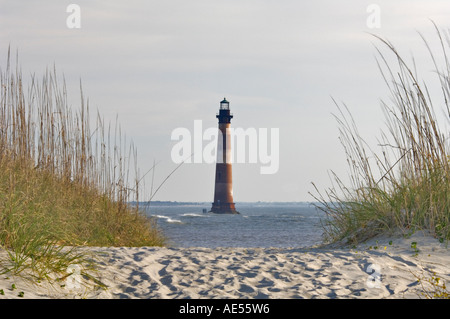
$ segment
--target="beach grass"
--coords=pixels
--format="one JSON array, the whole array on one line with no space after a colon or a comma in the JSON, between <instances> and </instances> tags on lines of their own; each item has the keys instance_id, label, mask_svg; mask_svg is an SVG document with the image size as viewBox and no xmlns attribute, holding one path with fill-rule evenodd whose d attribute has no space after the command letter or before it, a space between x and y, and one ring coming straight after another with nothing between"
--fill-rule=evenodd
<instances>
[{"instance_id":1,"label":"beach grass","mask_svg":"<svg viewBox=\"0 0 450 319\"><path fill-rule=\"evenodd\" d=\"M450 46L450 34L434 25L441 48L439 53L433 52L427 40L419 33L434 65L441 95L436 96L436 90L430 90L426 82L418 78L415 62L408 63L402 57L392 43L378 36L373 35L382 45L376 48L378 54L377 63L390 93L391 101L381 103L387 124L379 140L379 151L373 151L361 135L351 113L346 105L337 105L339 113L336 117L339 127L340 139L347 158L350 184L346 185L338 175L332 172L333 186L321 192L314 184L315 192L312 196L319 202L318 207L325 212L327 216L323 222L326 241L333 242L344 240L357 243L379 234L399 230L406 235L418 230L428 230L442 241L448 241L450 237L450 171L449 134L448 126L450 115L450 64L447 52Z\"/></svg>"},{"instance_id":2,"label":"beach grass","mask_svg":"<svg viewBox=\"0 0 450 319\"><path fill-rule=\"evenodd\" d=\"M46 71L42 78L32 75L26 88L18 63L13 68L9 49L6 67L1 71L0 122L0 248L7 252L8 260L1 260L1 271L19 274L24 270L30 271L38 278L46 278L51 273L65 273L69 265L75 264L82 265L84 270L89 270L91 257L77 251L76 246L164 246L165 238L153 220L142 213L139 208L128 204L131 200L139 202L140 173L136 163L137 151L133 145L128 146L121 134L120 126L110 127L98 113L95 128L91 129L92 121L89 111L89 102L84 98L81 86L81 105L76 111L69 105L65 81L58 79L55 69Z\"/></svg>"}]
</instances>

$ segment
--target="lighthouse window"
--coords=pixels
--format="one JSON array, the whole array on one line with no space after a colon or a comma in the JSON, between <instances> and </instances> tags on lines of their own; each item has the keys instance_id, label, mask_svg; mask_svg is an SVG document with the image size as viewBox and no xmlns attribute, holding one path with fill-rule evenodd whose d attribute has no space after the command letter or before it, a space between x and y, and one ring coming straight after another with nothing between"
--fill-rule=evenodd
<instances>
[{"instance_id":1,"label":"lighthouse window","mask_svg":"<svg viewBox=\"0 0 450 319\"><path fill-rule=\"evenodd\" d=\"M218 180L222 179L221 178L221 174L222 173L218 172Z\"/></svg>"}]
</instances>

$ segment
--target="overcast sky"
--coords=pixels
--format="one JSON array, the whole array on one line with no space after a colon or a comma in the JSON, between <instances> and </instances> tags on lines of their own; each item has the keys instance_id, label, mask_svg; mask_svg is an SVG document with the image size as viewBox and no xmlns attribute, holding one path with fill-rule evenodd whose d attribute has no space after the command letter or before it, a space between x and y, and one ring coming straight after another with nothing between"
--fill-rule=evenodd
<instances>
[{"instance_id":1,"label":"overcast sky","mask_svg":"<svg viewBox=\"0 0 450 319\"><path fill-rule=\"evenodd\" d=\"M5 66L7 47L17 50L25 79L31 73L42 74L48 66L55 66L67 81L70 102L77 106L80 78L92 109L96 108L112 123L118 115L122 129L137 147L141 172L147 171L155 160L159 162L154 176L156 186L178 165L171 159L171 151L176 142L170 139L173 129L184 127L194 132L194 120L202 120L203 128L217 127L216 113L223 98L228 98L233 115L232 126L243 128L279 128L279 170L274 174L260 174L261 163L235 163L233 167L234 201L311 201L312 181L323 189L331 185L328 175L331 169L345 178L347 170L345 156L338 139L338 126L332 114L338 111L331 98L348 105L364 136L373 143L384 125L379 99L388 99L388 94L375 60L375 45L382 47L369 33L374 33L391 41L408 58L413 54L419 67L425 76L431 74L426 51L417 31L423 33L438 50L434 28L430 19L446 30L450 16L450 3L446 0L361 1L357 0L277 1L273 0L245 1L182 0L132 1L77 1L45 0L41 1L0 1L0 36L1 68ZM160 189L154 200L190 201L213 201L215 164L183 164ZM80 7L80 28L68 28L66 7L73 2ZM372 3L380 9L379 26L374 23L373 16Z\"/></svg>"}]
</instances>

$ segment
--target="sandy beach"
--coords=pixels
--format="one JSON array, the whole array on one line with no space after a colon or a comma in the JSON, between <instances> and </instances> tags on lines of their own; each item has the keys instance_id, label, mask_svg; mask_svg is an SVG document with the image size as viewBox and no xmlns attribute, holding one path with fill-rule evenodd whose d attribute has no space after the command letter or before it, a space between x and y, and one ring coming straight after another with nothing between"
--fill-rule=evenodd
<instances>
[{"instance_id":1,"label":"sandy beach","mask_svg":"<svg viewBox=\"0 0 450 319\"><path fill-rule=\"evenodd\" d=\"M435 238L423 233L417 233L408 238L387 236L375 238L355 247L334 247L330 246L303 248L162 248L150 247L128 248L123 247L109 248L81 248L95 255L98 267L97 276L108 288L89 289L89 280L78 275L76 265L72 270L74 274L66 279L65 283L51 286L46 283L33 283L19 276L1 275L0 280L1 298L85 298L116 299L120 298L153 299L195 298L206 299L228 298L249 299L269 298L273 299L314 298L424 298L422 286L416 278L431 278L434 272L441 282L450 282L450 250Z\"/></svg>"}]
</instances>

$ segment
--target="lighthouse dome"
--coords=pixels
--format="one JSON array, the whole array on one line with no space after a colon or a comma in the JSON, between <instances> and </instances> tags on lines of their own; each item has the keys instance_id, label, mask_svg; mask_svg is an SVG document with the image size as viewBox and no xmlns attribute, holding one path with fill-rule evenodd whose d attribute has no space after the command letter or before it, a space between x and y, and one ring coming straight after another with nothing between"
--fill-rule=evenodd
<instances>
[{"instance_id":1,"label":"lighthouse dome","mask_svg":"<svg viewBox=\"0 0 450 319\"><path fill-rule=\"evenodd\" d=\"M229 108L229 103L226 99L225 97L220 103L220 109L223 110L228 110Z\"/></svg>"}]
</instances>

